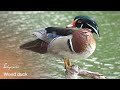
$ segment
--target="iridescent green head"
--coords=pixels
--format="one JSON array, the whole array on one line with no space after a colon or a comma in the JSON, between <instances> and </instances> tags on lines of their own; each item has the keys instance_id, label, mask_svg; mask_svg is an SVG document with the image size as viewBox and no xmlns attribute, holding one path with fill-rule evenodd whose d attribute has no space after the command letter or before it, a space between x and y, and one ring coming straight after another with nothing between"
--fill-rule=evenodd
<instances>
[{"instance_id":1,"label":"iridescent green head","mask_svg":"<svg viewBox=\"0 0 120 90\"><path fill-rule=\"evenodd\" d=\"M83 28L87 28L91 29L92 34L93 33L96 33L99 38L100 36L99 29L97 24L95 20L92 18L88 16L84 16L80 15L81 16L77 16L75 17L73 22L71 22L73 23L67 26L68 28L71 27Z\"/></svg>"}]
</instances>

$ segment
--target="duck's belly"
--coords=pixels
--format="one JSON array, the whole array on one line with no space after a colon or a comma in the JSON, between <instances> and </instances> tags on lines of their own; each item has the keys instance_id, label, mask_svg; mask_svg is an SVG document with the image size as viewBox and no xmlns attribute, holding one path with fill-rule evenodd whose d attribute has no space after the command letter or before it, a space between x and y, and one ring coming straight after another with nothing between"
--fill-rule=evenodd
<instances>
[{"instance_id":1,"label":"duck's belly","mask_svg":"<svg viewBox=\"0 0 120 90\"><path fill-rule=\"evenodd\" d=\"M51 42L48 47L47 51L50 53L54 54L63 58L66 57L64 58L78 59L84 59L89 57L95 50L96 46L87 46L86 50L83 52L78 53L74 52L72 52L69 48L68 44L67 43L68 39L71 39L72 38L71 34L70 36L63 36L55 39L51 41Z\"/></svg>"},{"instance_id":2,"label":"duck's belly","mask_svg":"<svg viewBox=\"0 0 120 90\"><path fill-rule=\"evenodd\" d=\"M70 52L70 50L67 44L67 40L71 38L71 34L70 36L64 36L53 39L48 46L47 51L49 52L53 52L51 53L57 54L61 52Z\"/></svg>"}]
</instances>

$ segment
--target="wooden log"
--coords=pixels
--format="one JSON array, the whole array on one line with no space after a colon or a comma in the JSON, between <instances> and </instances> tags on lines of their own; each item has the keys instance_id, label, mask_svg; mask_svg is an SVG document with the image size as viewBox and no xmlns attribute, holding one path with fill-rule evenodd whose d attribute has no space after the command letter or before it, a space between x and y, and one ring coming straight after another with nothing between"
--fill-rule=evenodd
<instances>
[{"instance_id":1,"label":"wooden log","mask_svg":"<svg viewBox=\"0 0 120 90\"><path fill-rule=\"evenodd\" d=\"M79 68L79 74L77 75L82 76L88 77L94 79L107 79L107 77L102 74L100 74L96 72L89 71L85 70Z\"/></svg>"}]
</instances>

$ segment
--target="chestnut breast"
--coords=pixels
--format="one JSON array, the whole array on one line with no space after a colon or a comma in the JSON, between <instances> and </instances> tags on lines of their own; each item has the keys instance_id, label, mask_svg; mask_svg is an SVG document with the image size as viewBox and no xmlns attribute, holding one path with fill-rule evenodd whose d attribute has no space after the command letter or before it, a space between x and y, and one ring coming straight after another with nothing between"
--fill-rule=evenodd
<instances>
[{"instance_id":1,"label":"chestnut breast","mask_svg":"<svg viewBox=\"0 0 120 90\"><path fill-rule=\"evenodd\" d=\"M96 45L93 35L89 29L85 28L86 29L74 30L72 35L73 35L72 39L72 43L74 51L77 53L81 53L86 51L88 46L91 46L89 47L94 48Z\"/></svg>"}]
</instances>

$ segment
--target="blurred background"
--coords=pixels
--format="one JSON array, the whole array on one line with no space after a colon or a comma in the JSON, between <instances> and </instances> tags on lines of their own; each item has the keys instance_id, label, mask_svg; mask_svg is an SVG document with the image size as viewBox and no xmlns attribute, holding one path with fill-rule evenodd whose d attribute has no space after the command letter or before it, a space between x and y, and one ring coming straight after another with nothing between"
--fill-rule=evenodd
<instances>
[{"instance_id":1,"label":"blurred background","mask_svg":"<svg viewBox=\"0 0 120 90\"><path fill-rule=\"evenodd\" d=\"M120 78L120 30L120 12L118 11L0 11L0 78L23 78L28 79L26 78L37 79L63 79L65 78L64 71L65 71L64 67L63 60L53 55L43 54L35 52L29 50L21 49L20 48L21 45L34 40L37 38L30 34L32 34L32 32L37 31L36 30L50 26L56 26L65 27L72 22L75 16L80 15L86 15L91 17L95 19L98 24L100 31L101 36L99 39L95 34L94 36L96 40L97 44L96 50L88 59L82 60L71 60L72 63L78 65L83 69L85 69L91 71L100 73L105 75L105 76L113 78L118 79ZM3 73L6 72L25 72L27 73L27 77L22 76L20 77L16 77L4 76ZM8 70L3 68L5 63L10 66L14 66L16 65L20 67L18 69L14 69Z\"/></svg>"}]
</instances>

